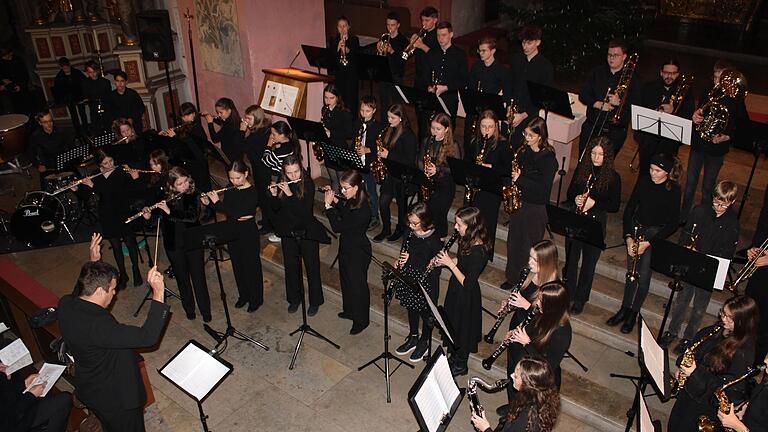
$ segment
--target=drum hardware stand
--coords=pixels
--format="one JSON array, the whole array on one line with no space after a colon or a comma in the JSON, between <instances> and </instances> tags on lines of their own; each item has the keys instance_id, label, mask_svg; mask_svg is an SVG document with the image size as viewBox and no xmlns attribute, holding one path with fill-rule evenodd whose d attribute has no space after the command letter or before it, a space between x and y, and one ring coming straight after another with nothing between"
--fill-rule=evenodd
<instances>
[{"instance_id":1,"label":"drum hardware stand","mask_svg":"<svg viewBox=\"0 0 768 432\"><path fill-rule=\"evenodd\" d=\"M8 161L4 164L10 167L9 169L5 169L0 171L0 175L11 174L25 174L29 178L31 178L28 167L32 165L28 164L25 167L19 160L17 156ZM0 140L0 144L3 142Z\"/></svg>"}]
</instances>

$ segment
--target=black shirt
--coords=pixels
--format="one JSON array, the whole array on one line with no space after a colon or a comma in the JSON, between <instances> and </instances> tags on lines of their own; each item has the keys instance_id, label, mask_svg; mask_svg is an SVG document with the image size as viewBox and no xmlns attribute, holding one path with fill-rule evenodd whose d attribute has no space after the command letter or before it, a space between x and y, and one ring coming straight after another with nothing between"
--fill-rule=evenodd
<instances>
[{"instance_id":1,"label":"black shirt","mask_svg":"<svg viewBox=\"0 0 768 432\"><path fill-rule=\"evenodd\" d=\"M435 78L439 84L448 86L448 90L442 95L456 94L457 90L466 86L467 78L467 60L466 53L455 45L451 44L445 51L439 45L436 49L431 49L427 55L430 83L434 72Z\"/></svg>"},{"instance_id":2,"label":"black shirt","mask_svg":"<svg viewBox=\"0 0 768 432\"><path fill-rule=\"evenodd\" d=\"M721 133L725 135L729 136L729 140L716 144L709 141L705 141L698 132L695 124L692 134L692 143L691 141L692 150L699 151L711 156L722 156L727 154L732 144L738 139L736 126L743 120L748 119L748 115L745 104L743 99L737 99L725 96L719 102L725 106L729 114L726 126ZM702 106L708 101L708 91L701 99Z\"/></svg>"},{"instance_id":3,"label":"black shirt","mask_svg":"<svg viewBox=\"0 0 768 432\"><path fill-rule=\"evenodd\" d=\"M527 203L544 205L549 202L554 177L558 169L558 163L554 152L547 149L542 149L536 152L527 147L518 157L518 161L521 171L521 173L517 180L523 202Z\"/></svg>"},{"instance_id":4,"label":"black shirt","mask_svg":"<svg viewBox=\"0 0 768 432\"><path fill-rule=\"evenodd\" d=\"M37 165L42 165L51 170L56 169L56 157L67 149L67 145L61 133L55 127L50 135L41 128L34 130L30 138L30 144L33 149Z\"/></svg>"},{"instance_id":5,"label":"black shirt","mask_svg":"<svg viewBox=\"0 0 768 432\"><path fill-rule=\"evenodd\" d=\"M356 77L356 66L357 64L355 55L360 51L360 46L358 36L349 34L345 44L345 45L349 52L345 54L348 62L347 66L342 66L340 62L341 50L337 50L340 39L340 35L337 33L331 38L327 42L328 49L333 52L333 60L329 68L329 72L333 74L338 74L342 71L346 73L353 73Z\"/></svg>"},{"instance_id":6,"label":"black shirt","mask_svg":"<svg viewBox=\"0 0 768 432\"><path fill-rule=\"evenodd\" d=\"M393 161L401 163L411 167L415 166L418 150L418 139L411 129L403 126L403 129L401 134L394 143L389 143L387 146L389 152L387 158Z\"/></svg>"},{"instance_id":7,"label":"black shirt","mask_svg":"<svg viewBox=\"0 0 768 432\"><path fill-rule=\"evenodd\" d=\"M405 62L402 58L402 54L409 41L402 33L398 32L397 36L393 38L390 37L389 43L393 50L393 54L387 54L387 57L394 83L402 83L404 75Z\"/></svg>"},{"instance_id":8,"label":"black shirt","mask_svg":"<svg viewBox=\"0 0 768 432\"><path fill-rule=\"evenodd\" d=\"M607 212L614 213L618 211L621 203L621 179L618 173L614 171L612 180L608 185L607 189L603 190L598 190L593 186L588 197L595 201L594 205L586 214L592 214L600 212L603 213ZM577 196L585 193L587 187L586 182L575 176L567 192L567 197L569 202L573 202ZM591 168L593 178L588 182L595 184L600 178L603 166L596 166L592 165Z\"/></svg>"},{"instance_id":9,"label":"black shirt","mask_svg":"<svg viewBox=\"0 0 768 432\"><path fill-rule=\"evenodd\" d=\"M313 214L314 202L316 190L315 185L311 178L305 175L303 181L304 192L302 197L298 196L299 184L297 183L288 185L293 195L289 196L280 194L273 196L268 193L270 208L274 215L273 222L276 233L281 236L295 236L298 232L302 238L328 244L330 240L322 225Z\"/></svg>"},{"instance_id":10,"label":"black shirt","mask_svg":"<svg viewBox=\"0 0 768 432\"><path fill-rule=\"evenodd\" d=\"M87 77L80 82L81 86L81 93L83 98L93 102L100 100L105 103L112 91L110 81L102 77L98 77L94 80Z\"/></svg>"},{"instance_id":11,"label":"black shirt","mask_svg":"<svg viewBox=\"0 0 768 432\"><path fill-rule=\"evenodd\" d=\"M241 132L238 130L239 124L235 124L234 116L229 116L220 126L219 130L217 132L214 128L213 121L207 124L208 129L212 142L220 142L221 150L230 161L239 160L242 156L242 152L238 145L240 141L238 137Z\"/></svg>"},{"instance_id":12,"label":"black shirt","mask_svg":"<svg viewBox=\"0 0 768 432\"><path fill-rule=\"evenodd\" d=\"M668 102L671 95L675 93L680 80L675 81L668 87L661 78L642 84L642 91L639 97L638 104L649 109L657 110L660 106L662 101ZM689 89L682 104L675 115L685 118L690 118L694 108L694 98ZM657 130L654 128L651 132L655 134L642 131L636 131L635 135L640 141L650 140L652 141L658 139L668 141L673 141L666 138L658 138L656 134Z\"/></svg>"},{"instance_id":13,"label":"black shirt","mask_svg":"<svg viewBox=\"0 0 768 432\"><path fill-rule=\"evenodd\" d=\"M757 385L753 390L747 409L742 420L744 424L748 427L751 432L765 431L768 430L768 383L764 380L762 384Z\"/></svg>"},{"instance_id":14,"label":"black shirt","mask_svg":"<svg viewBox=\"0 0 768 432\"><path fill-rule=\"evenodd\" d=\"M491 94L497 94L503 90L503 97L506 101L511 97L512 91L512 83L509 72L496 58L490 66L486 66L483 61L478 61L473 64L469 74L468 82L466 88Z\"/></svg>"},{"instance_id":15,"label":"black shirt","mask_svg":"<svg viewBox=\"0 0 768 432\"><path fill-rule=\"evenodd\" d=\"M142 116L145 110L144 104L138 92L130 88L126 87L124 93L120 94L116 89L110 93L107 112L112 120L120 118L124 118L132 120L132 125L137 134L143 130L142 120Z\"/></svg>"},{"instance_id":16,"label":"black shirt","mask_svg":"<svg viewBox=\"0 0 768 432\"><path fill-rule=\"evenodd\" d=\"M526 55L520 52L513 56L511 60L512 88L511 96L520 109L528 114L529 118L538 116L539 108L533 105L529 94L527 81L530 81L549 86L553 86L553 66L549 60L539 53L529 60Z\"/></svg>"},{"instance_id":17,"label":"black shirt","mask_svg":"<svg viewBox=\"0 0 768 432\"><path fill-rule=\"evenodd\" d=\"M329 138L331 143L336 146L344 148L350 148L346 141L353 138L357 130L353 129L353 116L349 110L340 108L337 104L332 110L324 109L325 115L322 120L323 126L329 130L330 134Z\"/></svg>"},{"instance_id":18,"label":"black shirt","mask_svg":"<svg viewBox=\"0 0 768 432\"><path fill-rule=\"evenodd\" d=\"M579 95L579 100L587 106L587 120L591 122L595 122L601 111L597 109L593 106L596 101L604 101L609 87L614 93L622 74L623 68L616 72L612 72L606 63L593 69L590 73L588 79L581 88ZM624 105L624 109L621 119L621 126L626 128L630 119L629 111L632 104L637 104L640 98L641 86L637 74L633 74L629 87L629 94L625 96L629 98ZM616 108L609 115L613 116Z\"/></svg>"},{"instance_id":19,"label":"black shirt","mask_svg":"<svg viewBox=\"0 0 768 432\"><path fill-rule=\"evenodd\" d=\"M680 245L689 246L693 224L697 224L693 234L696 238L695 245L697 252L713 255L728 259L733 257L738 239L739 231L739 222L734 211L730 208L718 218L711 204L704 204L693 209L681 234Z\"/></svg>"},{"instance_id":20,"label":"black shirt","mask_svg":"<svg viewBox=\"0 0 768 432\"><path fill-rule=\"evenodd\" d=\"M635 223L643 227L658 226L663 228L653 237L663 239L671 235L677 228L680 215L680 186L673 183L669 191L665 183L657 184L652 181L650 177L640 176L625 208L623 218L623 229L624 235L633 234Z\"/></svg>"},{"instance_id":21,"label":"black shirt","mask_svg":"<svg viewBox=\"0 0 768 432\"><path fill-rule=\"evenodd\" d=\"M65 74L63 70L60 70L54 78L54 86L51 90L57 103L68 104L79 102L82 98L82 83L87 77L79 70L73 67L72 67L69 75Z\"/></svg>"},{"instance_id":22,"label":"black shirt","mask_svg":"<svg viewBox=\"0 0 768 432\"><path fill-rule=\"evenodd\" d=\"M415 75L414 88L426 89L430 82L430 69L427 63L427 53L417 48L414 53L415 65ZM439 49L439 45L437 41L436 32L436 28L426 33L426 34L422 40L423 43L430 48L430 52L435 49Z\"/></svg>"},{"instance_id":23,"label":"black shirt","mask_svg":"<svg viewBox=\"0 0 768 432\"><path fill-rule=\"evenodd\" d=\"M258 205L258 194L255 187L250 186L245 188L227 190L218 202L213 204L213 208L218 211L225 213L228 221L235 222L241 217L250 216L254 216Z\"/></svg>"}]
</instances>

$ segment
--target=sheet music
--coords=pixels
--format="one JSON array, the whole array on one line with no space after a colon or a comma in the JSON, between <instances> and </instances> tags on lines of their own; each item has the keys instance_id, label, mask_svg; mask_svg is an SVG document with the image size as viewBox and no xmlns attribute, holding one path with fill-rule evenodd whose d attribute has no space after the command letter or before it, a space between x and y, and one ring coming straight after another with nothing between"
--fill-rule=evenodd
<instances>
[{"instance_id":1,"label":"sheet music","mask_svg":"<svg viewBox=\"0 0 768 432\"><path fill-rule=\"evenodd\" d=\"M656 341L654 336L648 327L644 319L641 318L640 335L640 348L642 352L645 366L655 383L658 389L665 391L665 379L664 371L666 370L665 363L668 359L663 350Z\"/></svg>"},{"instance_id":2,"label":"sheet music","mask_svg":"<svg viewBox=\"0 0 768 432\"><path fill-rule=\"evenodd\" d=\"M450 116L450 112L442 99L439 95L436 95L438 100L439 101L444 113L449 114Z\"/></svg>"},{"instance_id":3,"label":"sheet music","mask_svg":"<svg viewBox=\"0 0 768 432\"><path fill-rule=\"evenodd\" d=\"M299 93L299 88L286 84L267 80L264 91L261 103L261 108L288 116L293 113L296 100Z\"/></svg>"},{"instance_id":4,"label":"sheet music","mask_svg":"<svg viewBox=\"0 0 768 432\"><path fill-rule=\"evenodd\" d=\"M706 254L710 257L718 260L718 267L714 284L714 289L722 291L724 287L728 273L731 261L727 259L712 255Z\"/></svg>"},{"instance_id":5,"label":"sheet music","mask_svg":"<svg viewBox=\"0 0 768 432\"><path fill-rule=\"evenodd\" d=\"M444 331L445 336L449 339L452 344L454 343L452 336L448 330L442 316L436 306L431 300L429 295L420 281L418 281L418 285L421 290L424 297L427 301L428 306L430 309L433 316L440 326Z\"/></svg>"},{"instance_id":6,"label":"sheet music","mask_svg":"<svg viewBox=\"0 0 768 432\"><path fill-rule=\"evenodd\" d=\"M641 394L639 399L640 403L639 415L640 421L640 428L639 432L653 432L655 431L649 411L644 398Z\"/></svg>"},{"instance_id":7,"label":"sheet music","mask_svg":"<svg viewBox=\"0 0 768 432\"><path fill-rule=\"evenodd\" d=\"M211 390L230 370L205 351L190 343L159 372L178 385L198 400L202 400Z\"/></svg>"},{"instance_id":8,"label":"sheet music","mask_svg":"<svg viewBox=\"0 0 768 432\"><path fill-rule=\"evenodd\" d=\"M0 333L2 333L8 330L10 329L4 324L6 323L0 322Z\"/></svg>"},{"instance_id":9,"label":"sheet music","mask_svg":"<svg viewBox=\"0 0 768 432\"><path fill-rule=\"evenodd\" d=\"M440 427L443 416L450 413L450 410L454 403L460 396L460 392L456 384L450 371L450 367L445 356L441 355L430 372L421 388L414 398L417 405L429 432L435 431Z\"/></svg>"},{"instance_id":10,"label":"sheet music","mask_svg":"<svg viewBox=\"0 0 768 432\"><path fill-rule=\"evenodd\" d=\"M31 387L45 382L46 384L41 397L46 396L66 369L66 366L48 363L44 363L37 376L24 391L25 393L29 391Z\"/></svg>"},{"instance_id":11,"label":"sheet music","mask_svg":"<svg viewBox=\"0 0 768 432\"><path fill-rule=\"evenodd\" d=\"M405 95L402 91L400 87L396 85L395 88L400 96L402 98L406 105L410 103Z\"/></svg>"},{"instance_id":12,"label":"sheet music","mask_svg":"<svg viewBox=\"0 0 768 432\"><path fill-rule=\"evenodd\" d=\"M9 375L18 370L31 364L32 364L32 360L31 355L20 337L18 338L0 351L0 362L8 366L5 373Z\"/></svg>"}]
</instances>

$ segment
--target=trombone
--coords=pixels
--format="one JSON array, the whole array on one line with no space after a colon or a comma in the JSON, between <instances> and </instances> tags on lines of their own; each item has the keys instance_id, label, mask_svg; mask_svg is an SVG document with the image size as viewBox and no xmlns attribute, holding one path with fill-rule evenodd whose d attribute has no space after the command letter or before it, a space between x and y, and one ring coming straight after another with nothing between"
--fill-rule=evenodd
<instances>
[{"instance_id":1,"label":"trombone","mask_svg":"<svg viewBox=\"0 0 768 432\"><path fill-rule=\"evenodd\" d=\"M767 238L762 244L753 258L749 260L739 272L733 281L726 284L726 288L735 295L738 294L738 285L744 282L750 278L758 268L757 262L768 250L768 238Z\"/></svg>"}]
</instances>

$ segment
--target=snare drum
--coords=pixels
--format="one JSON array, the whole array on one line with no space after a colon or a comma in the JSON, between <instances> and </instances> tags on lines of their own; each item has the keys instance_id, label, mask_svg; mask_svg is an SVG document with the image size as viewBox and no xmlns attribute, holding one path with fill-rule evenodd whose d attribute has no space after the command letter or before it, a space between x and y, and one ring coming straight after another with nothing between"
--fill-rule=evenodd
<instances>
[{"instance_id":1,"label":"snare drum","mask_svg":"<svg viewBox=\"0 0 768 432\"><path fill-rule=\"evenodd\" d=\"M27 129L25 126L29 120L28 116L21 114L0 115L0 163L4 163L14 159L17 156L25 151L27 146L29 137Z\"/></svg>"},{"instance_id":2,"label":"snare drum","mask_svg":"<svg viewBox=\"0 0 768 432\"><path fill-rule=\"evenodd\" d=\"M42 191L28 192L18 204L14 213L11 218L11 232L17 240L37 247L50 245L57 239L66 216L66 210L58 198Z\"/></svg>"},{"instance_id":3,"label":"snare drum","mask_svg":"<svg viewBox=\"0 0 768 432\"><path fill-rule=\"evenodd\" d=\"M50 193L52 193L60 188L64 188L71 184L78 179L74 172L66 171L60 173L50 174L44 177L43 182L43 191Z\"/></svg>"}]
</instances>

